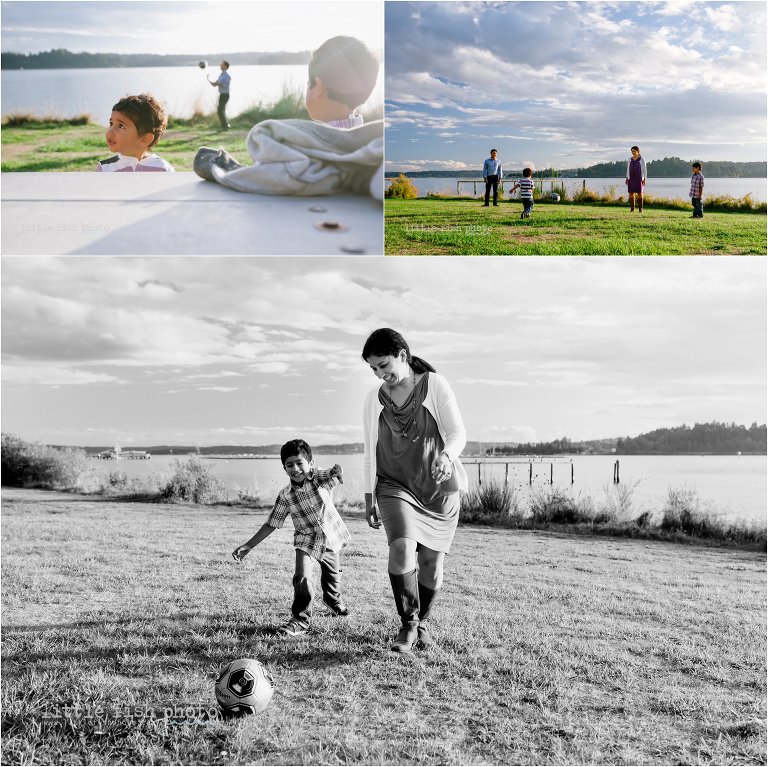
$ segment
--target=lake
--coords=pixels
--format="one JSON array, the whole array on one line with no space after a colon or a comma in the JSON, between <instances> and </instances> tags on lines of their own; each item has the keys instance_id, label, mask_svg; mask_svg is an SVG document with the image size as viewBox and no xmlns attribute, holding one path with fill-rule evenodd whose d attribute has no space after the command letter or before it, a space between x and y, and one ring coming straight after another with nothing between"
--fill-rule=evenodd
<instances>
[{"instance_id":1,"label":"lake","mask_svg":"<svg viewBox=\"0 0 768 767\"><path fill-rule=\"evenodd\" d=\"M729 518L742 518L759 521L766 519L766 458L762 456L618 456L622 484L634 487L634 500L638 513L647 509L661 510L669 489L695 489L701 501L712 506ZM599 505L605 497L605 488L612 488L615 456L573 456L574 483L571 487L571 459L561 457L533 458L533 490L547 486L551 476L555 485L575 493L589 495ZM278 457L262 459L206 459L215 475L234 486L272 495L285 484L286 478ZM94 468L105 475L118 469L133 477L169 476L178 457L157 455L148 460L92 461ZM480 479L505 479L505 461L510 462L508 480L525 498L529 492L529 460L523 457L496 458L487 461L480 469ZM344 469L344 481L348 493L358 489L362 498L363 474L363 455L314 456L318 465L328 469L338 462ZM472 486L478 482L478 467L469 463L479 458L462 458Z\"/></svg>"},{"instance_id":2,"label":"lake","mask_svg":"<svg viewBox=\"0 0 768 767\"><path fill-rule=\"evenodd\" d=\"M196 109L214 113L218 102L218 90L206 83L206 74L215 80L221 70L215 62L202 71L198 66L78 69L2 70L2 117L12 113L28 112L41 116L70 117L89 112L98 124L107 125L112 105L125 95L149 91L162 102L170 114L180 117L190 117ZM228 115L233 116L259 103L269 104L278 100L285 89L305 93L307 78L307 65L233 65L229 69L232 79L230 100L227 106ZM382 101L382 71L370 101Z\"/></svg>"},{"instance_id":3,"label":"lake","mask_svg":"<svg viewBox=\"0 0 768 767\"><path fill-rule=\"evenodd\" d=\"M704 163L705 187L705 206L706 196L725 195L740 198L750 193L755 201L764 202L768 200L768 181L764 178L706 178L706 163ZM678 178L667 178L649 179L646 186L647 193L658 197L687 199L690 183L690 176ZM602 194L614 187L617 195L626 195L626 187L622 178L591 178L585 179L568 178L554 180L556 184L564 184L571 194L581 189L584 181L589 189ZM456 195L457 177L447 178L412 178L412 183L418 188L420 198L430 193ZM461 183L461 195L473 196L473 185L470 183ZM478 171L477 195L484 194L484 187L480 171ZM509 199L508 190L515 183L506 182L503 198ZM544 179L544 190L549 189L551 179ZM518 197L519 192L515 192L513 199Z\"/></svg>"}]
</instances>

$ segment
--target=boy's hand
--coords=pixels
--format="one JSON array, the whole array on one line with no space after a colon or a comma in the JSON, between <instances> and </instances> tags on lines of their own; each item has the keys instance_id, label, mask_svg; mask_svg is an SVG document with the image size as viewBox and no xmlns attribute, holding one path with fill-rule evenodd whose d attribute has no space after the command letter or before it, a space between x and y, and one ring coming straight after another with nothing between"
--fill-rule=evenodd
<instances>
[{"instance_id":1,"label":"boy's hand","mask_svg":"<svg viewBox=\"0 0 768 767\"><path fill-rule=\"evenodd\" d=\"M339 482L343 484L343 468L339 464L335 464L330 471L330 475L338 478Z\"/></svg>"},{"instance_id":2,"label":"boy's hand","mask_svg":"<svg viewBox=\"0 0 768 767\"><path fill-rule=\"evenodd\" d=\"M237 547L232 553L232 556L235 561L239 562L249 553L251 549L244 545Z\"/></svg>"}]
</instances>

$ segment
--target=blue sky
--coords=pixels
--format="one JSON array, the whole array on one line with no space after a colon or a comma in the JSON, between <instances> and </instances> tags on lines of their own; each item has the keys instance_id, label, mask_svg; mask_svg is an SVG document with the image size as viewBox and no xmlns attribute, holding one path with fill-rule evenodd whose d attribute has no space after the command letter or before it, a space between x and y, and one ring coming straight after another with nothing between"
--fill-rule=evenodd
<instances>
[{"instance_id":1,"label":"blue sky","mask_svg":"<svg viewBox=\"0 0 768 767\"><path fill-rule=\"evenodd\" d=\"M766 421L766 258L758 258L390 258L83 258L2 258L2 429L27 439L60 444L269 444L300 434L312 444L362 441L362 402L377 380L359 356L366 336L377 327L390 326L402 331L415 353L431 362L452 383L472 441L546 441L563 436L579 439L634 435L660 427L715 420L748 424Z\"/></svg>"},{"instance_id":2,"label":"blue sky","mask_svg":"<svg viewBox=\"0 0 768 767\"><path fill-rule=\"evenodd\" d=\"M343 34L356 36L378 51L383 49L383 8L380 0L308 0L304 1L220 0L216 2L192 0L182 2L114 1L77 2L68 0L59 2L32 2L26 0L2 2L2 50L25 53L61 48L79 52L146 53L166 54L312 50L329 37Z\"/></svg>"},{"instance_id":3,"label":"blue sky","mask_svg":"<svg viewBox=\"0 0 768 767\"><path fill-rule=\"evenodd\" d=\"M386 154L388 170L476 169L494 146L508 170L535 167L572 168L628 158L630 145L638 144L646 161L674 155L687 160L766 160L766 4L762 2L703 2L699 0L607 2L588 2L395 2L386 4Z\"/></svg>"}]
</instances>

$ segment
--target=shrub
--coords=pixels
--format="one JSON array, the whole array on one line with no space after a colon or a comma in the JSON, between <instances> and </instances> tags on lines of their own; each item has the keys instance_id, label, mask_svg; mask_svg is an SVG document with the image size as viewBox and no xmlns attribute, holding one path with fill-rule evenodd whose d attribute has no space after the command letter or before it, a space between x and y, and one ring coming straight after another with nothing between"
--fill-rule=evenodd
<instances>
[{"instance_id":1,"label":"shrub","mask_svg":"<svg viewBox=\"0 0 768 767\"><path fill-rule=\"evenodd\" d=\"M538 489L533 492L531 499L531 514L534 524L541 523L566 524L585 521L589 521L582 518L575 502L566 492L550 485L545 489Z\"/></svg>"},{"instance_id":2,"label":"shrub","mask_svg":"<svg viewBox=\"0 0 768 767\"><path fill-rule=\"evenodd\" d=\"M163 499L173 501L186 501L201 504L217 502L226 499L228 495L226 485L219 479L211 474L209 465L201 458L193 456L183 462L177 459L174 463L174 469L172 474L160 491Z\"/></svg>"},{"instance_id":3,"label":"shrub","mask_svg":"<svg viewBox=\"0 0 768 767\"><path fill-rule=\"evenodd\" d=\"M418 197L418 190L408 178L404 174L400 174L397 178L392 181L390 185L385 191L385 197L389 198L410 199Z\"/></svg>"},{"instance_id":4,"label":"shrub","mask_svg":"<svg viewBox=\"0 0 768 767\"><path fill-rule=\"evenodd\" d=\"M51 446L25 442L14 435L3 433L1 439L2 483L7 486L20 487L33 487L45 489L81 489L89 482L91 471L83 450L69 448L56 448Z\"/></svg>"},{"instance_id":5,"label":"shrub","mask_svg":"<svg viewBox=\"0 0 768 767\"><path fill-rule=\"evenodd\" d=\"M460 521L466 523L492 524L503 525L516 525L521 523L524 516L518 497L513 487L508 484L490 480L471 489L461 497Z\"/></svg>"}]
</instances>

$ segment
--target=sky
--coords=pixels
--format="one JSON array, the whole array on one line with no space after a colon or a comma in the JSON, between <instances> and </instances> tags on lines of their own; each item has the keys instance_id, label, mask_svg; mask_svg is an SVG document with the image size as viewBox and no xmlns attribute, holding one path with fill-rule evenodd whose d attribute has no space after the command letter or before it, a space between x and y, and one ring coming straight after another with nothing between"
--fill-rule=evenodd
<instances>
[{"instance_id":1,"label":"sky","mask_svg":"<svg viewBox=\"0 0 768 767\"><path fill-rule=\"evenodd\" d=\"M631 145L638 145L646 161L674 155L686 160L766 161L766 2L713 2L697 0L606 2L391 2L386 4L386 169L403 171L478 169L494 147L507 170L550 167L566 169L629 158Z\"/></svg>"},{"instance_id":2,"label":"sky","mask_svg":"<svg viewBox=\"0 0 768 767\"><path fill-rule=\"evenodd\" d=\"M365 0L324 0L265 2L258 0L219 0L215 2L200 2L196 0L108 2L36 2L24 1L2 2L2 52L33 53L58 48L79 52L178 54L198 54L259 51L298 51L315 49L320 41L338 35L354 35L376 50L383 50L383 8L381 2Z\"/></svg>"},{"instance_id":3,"label":"sky","mask_svg":"<svg viewBox=\"0 0 768 767\"><path fill-rule=\"evenodd\" d=\"M366 338L377 327L393 327L405 335L413 353L428 360L448 381L456 395L470 439L488 443L633 436L659 428L716 420L741 424L766 421L766 258L685 258L351 258L124 258L2 258L2 430L32 441L74 445L268 445L299 436L316 445L362 441L362 402L378 381L359 355Z\"/></svg>"}]
</instances>

